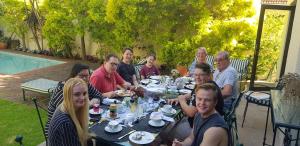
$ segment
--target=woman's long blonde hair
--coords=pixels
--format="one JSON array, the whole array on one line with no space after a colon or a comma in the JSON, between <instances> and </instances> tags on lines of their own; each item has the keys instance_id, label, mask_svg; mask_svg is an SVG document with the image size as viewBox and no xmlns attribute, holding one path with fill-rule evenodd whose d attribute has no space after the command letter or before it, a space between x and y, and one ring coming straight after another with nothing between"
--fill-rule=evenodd
<instances>
[{"instance_id":1,"label":"woman's long blonde hair","mask_svg":"<svg viewBox=\"0 0 300 146\"><path fill-rule=\"evenodd\" d=\"M73 88L78 85L82 85L86 88L86 92L89 92L88 91L88 88L86 82L79 78L70 78L65 84L63 90L63 95L64 99L62 103L61 110L64 112L69 114L76 127L77 133L82 146L83 146L87 145L88 133L88 106L89 104L88 93L87 93L86 94L84 100L84 106L77 111L76 112L74 107L73 100Z\"/></svg>"}]
</instances>

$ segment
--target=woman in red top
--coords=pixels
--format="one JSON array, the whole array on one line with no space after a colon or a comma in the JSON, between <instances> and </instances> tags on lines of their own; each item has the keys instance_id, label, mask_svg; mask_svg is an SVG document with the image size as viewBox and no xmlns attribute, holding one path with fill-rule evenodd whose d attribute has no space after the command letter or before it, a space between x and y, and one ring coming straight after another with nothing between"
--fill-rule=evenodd
<instances>
[{"instance_id":1,"label":"woman in red top","mask_svg":"<svg viewBox=\"0 0 300 146\"><path fill-rule=\"evenodd\" d=\"M147 56L147 62L142 68L140 72L142 80L143 79L149 78L149 77L154 75L158 75L160 74L159 70L155 67L154 63L155 63L156 58L154 54L151 54Z\"/></svg>"}]
</instances>

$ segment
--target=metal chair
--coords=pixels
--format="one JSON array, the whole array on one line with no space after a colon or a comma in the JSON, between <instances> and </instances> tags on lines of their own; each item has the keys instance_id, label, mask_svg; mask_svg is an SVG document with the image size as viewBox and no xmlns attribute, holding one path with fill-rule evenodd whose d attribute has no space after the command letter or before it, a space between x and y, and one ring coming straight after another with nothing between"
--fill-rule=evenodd
<instances>
[{"instance_id":1,"label":"metal chair","mask_svg":"<svg viewBox=\"0 0 300 146\"><path fill-rule=\"evenodd\" d=\"M34 103L38 116L39 120L42 130L46 143L47 146L47 137L46 137L44 125L42 120L39 108L43 109L44 111L48 111L45 109L40 107L42 106L38 105L37 98L35 97L33 97L32 100Z\"/></svg>"},{"instance_id":2,"label":"metal chair","mask_svg":"<svg viewBox=\"0 0 300 146\"><path fill-rule=\"evenodd\" d=\"M144 63L145 65L147 61L146 59L140 59L142 60L138 61L138 63L134 65L135 70L137 79L138 80L142 79L141 78L140 72L142 67L143 67Z\"/></svg>"},{"instance_id":3,"label":"metal chair","mask_svg":"<svg viewBox=\"0 0 300 146\"><path fill-rule=\"evenodd\" d=\"M268 145L265 143L266 137L267 127L268 123L270 108L270 99L271 95L269 93L263 92L247 91L244 95L245 98L247 102L245 107L243 116L242 127L243 127L246 116L247 111L248 107L248 104L251 103L258 105L267 107L267 115L265 127L263 145Z\"/></svg>"},{"instance_id":4,"label":"metal chair","mask_svg":"<svg viewBox=\"0 0 300 146\"><path fill-rule=\"evenodd\" d=\"M231 146L238 146L243 145L239 143L239 139L237 125L236 110L239 105L242 95L243 97L244 92L241 92L240 94L233 102L230 110L225 113L224 118L228 126L229 130L229 135L230 139L229 144Z\"/></svg>"}]
</instances>

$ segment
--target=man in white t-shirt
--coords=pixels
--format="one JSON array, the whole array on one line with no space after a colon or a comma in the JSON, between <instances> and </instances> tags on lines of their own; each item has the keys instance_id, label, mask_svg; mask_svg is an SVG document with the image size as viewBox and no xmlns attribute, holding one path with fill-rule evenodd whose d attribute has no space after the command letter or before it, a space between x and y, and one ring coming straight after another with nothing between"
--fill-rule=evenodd
<instances>
[{"instance_id":1,"label":"man in white t-shirt","mask_svg":"<svg viewBox=\"0 0 300 146\"><path fill-rule=\"evenodd\" d=\"M217 65L217 70L215 71L213 75L213 79L220 88L224 99L224 109L226 110L230 109L233 99L236 98L237 94L237 71L230 65L230 61L228 52L224 51L222 51L218 53L215 60Z\"/></svg>"}]
</instances>

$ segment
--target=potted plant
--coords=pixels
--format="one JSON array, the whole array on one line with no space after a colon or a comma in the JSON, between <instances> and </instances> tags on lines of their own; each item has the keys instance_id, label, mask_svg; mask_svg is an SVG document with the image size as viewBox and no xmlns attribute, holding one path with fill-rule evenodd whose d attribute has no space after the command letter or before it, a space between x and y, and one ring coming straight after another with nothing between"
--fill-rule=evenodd
<instances>
[{"instance_id":1,"label":"potted plant","mask_svg":"<svg viewBox=\"0 0 300 146\"><path fill-rule=\"evenodd\" d=\"M7 44L9 40L9 38L5 37L0 37L0 49L6 49L7 48Z\"/></svg>"}]
</instances>

